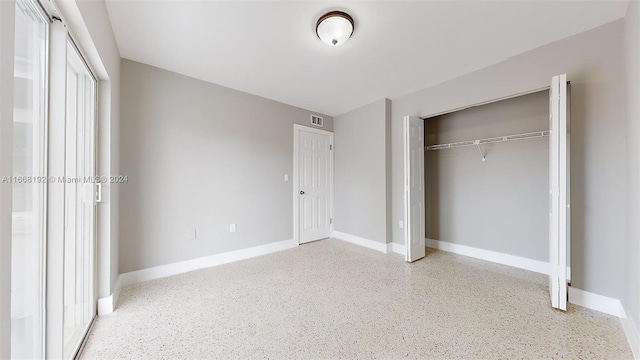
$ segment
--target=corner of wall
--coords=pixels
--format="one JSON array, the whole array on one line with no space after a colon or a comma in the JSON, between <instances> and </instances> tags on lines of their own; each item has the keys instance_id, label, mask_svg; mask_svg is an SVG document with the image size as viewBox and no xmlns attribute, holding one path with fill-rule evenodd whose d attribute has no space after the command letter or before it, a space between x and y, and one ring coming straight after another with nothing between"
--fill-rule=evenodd
<instances>
[{"instance_id":1,"label":"corner of wall","mask_svg":"<svg viewBox=\"0 0 640 360\"><path fill-rule=\"evenodd\" d=\"M639 329L638 324L634 318L629 312L629 307L623 300L622 305L625 316L621 317L621 323L626 336L635 359L640 359L640 333Z\"/></svg>"},{"instance_id":2,"label":"corner of wall","mask_svg":"<svg viewBox=\"0 0 640 360\"><path fill-rule=\"evenodd\" d=\"M625 286L624 305L627 319L623 321L623 326L636 359L640 359L640 335L638 327L640 323L640 191L637 185L640 180L640 105L637 100L640 95L640 1L630 1L624 21L624 54L626 89L626 109L625 130L627 135L626 140L626 199L627 203L626 210L627 233L626 246Z\"/></svg>"},{"instance_id":3,"label":"corner of wall","mask_svg":"<svg viewBox=\"0 0 640 360\"><path fill-rule=\"evenodd\" d=\"M392 201L392 145L391 130L392 108L392 100L385 98L385 153L385 169L386 177L385 181L386 189L386 242L391 244L393 235L392 228L393 230Z\"/></svg>"},{"instance_id":4,"label":"corner of wall","mask_svg":"<svg viewBox=\"0 0 640 360\"><path fill-rule=\"evenodd\" d=\"M391 195L391 150L390 125L391 100L384 98L335 117L336 124L335 129L336 145L335 158L335 189L336 193L334 228L336 232L356 238L366 239L385 244L390 241Z\"/></svg>"},{"instance_id":5,"label":"corner of wall","mask_svg":"<svg viewBox=\"0 0 640 360\"><path fill-rule=\"evenodd\" d=\"M116 281L114 283L113 289L112 293L108 296L98 299L98 316L108 315L114 312L117 306L117 304L122 285L121 282L121 276L118 276Z\"/></svg>"},{"instance_id":6,"label":"corner of wall","mask_svg":"<svg viewBox=\"0 0 640 360\"><path fill-rule=\"evenodd\" d=\"M121 118L120 103L121 96L120 91L121 65L121 60L113 65L112 72L113 80L111 80L111 99L110 134L110 174L128 176L120 171L120 122ZM112 184L110 196L110 252L111 256L110 261L110 281L112 293L119 292L119 258L120 224L119 220L120 204L120 186L126 186L126 183L122 184Z\"/></svg>"}]
</instances>

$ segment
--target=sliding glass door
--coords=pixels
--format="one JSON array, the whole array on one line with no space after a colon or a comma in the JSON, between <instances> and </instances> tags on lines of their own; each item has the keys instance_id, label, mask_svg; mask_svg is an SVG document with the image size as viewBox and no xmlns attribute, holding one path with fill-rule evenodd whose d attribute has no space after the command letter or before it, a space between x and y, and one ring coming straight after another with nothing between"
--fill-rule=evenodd
<instances>
[{"instance_id":1,"label":"sliding glass door","mask_svg":"<svg viewBox=\"0 0 640 360\"><path fill-rule=\"evenodd\" d=\"M17 0L15 10L14 108L13 115L13 175L2 180L11 183L12 189L11 317L11 357L15 359L43 358L44 344L44 269L45 241L44 235L46 215L45 205L46 147L47 71L47 55L48 21L38 7L30 1Z\"/></svg>"},{"instance_id":2,"label":"sliding glass door","mask_svg":"<svg viewBox=\"0 0 640 360\"><path fill-rule=\"evenodd\" d=\"M60 358L70 359L75 356L96 315L96 273L95 269L96 237L96 164L96 80L63 24L52 18L37 0L15 0L15 49L13 141L13 174L2 177L2 181L12 185L11 319L11 357L17 359Z\"/></svg>"},{"instance_id":3,"label":"sliding glass door","mask_svg":"<svg viewBox=\"0 0 640 360\"><path fill-rule=\"evenodd\" d=\"M64 245L64 358L72 358L96 313L96 303L94 287L95 219L95 198L94 193L95 163L95 93L96 83L87 67L73 43L69 40L67 44L65 157L65 212Z\"/></svg>"}]
</instances>

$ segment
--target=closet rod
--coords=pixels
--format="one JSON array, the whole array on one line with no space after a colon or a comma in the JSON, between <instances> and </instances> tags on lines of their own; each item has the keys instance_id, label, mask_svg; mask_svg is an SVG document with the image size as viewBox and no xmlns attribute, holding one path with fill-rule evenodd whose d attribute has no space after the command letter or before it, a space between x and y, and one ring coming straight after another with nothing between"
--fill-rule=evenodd
<instances>
[{"instance_id":1,"label":"closet rod","mask_svg":"<svg viewBox=\"0 0 640 360\"><path fill-rule=\"evenodd\" d=\"M431 145L426 147L425 150L438 150L469 146L479 145L483 144L496 143L508 141L520 140L534 138L544 137L549 135L549 131L540 131L538 132L534 132L521 134L517 134L504 136L487 138L483 139L464 141L452 143Z\"/></svg>"}]
</instances>

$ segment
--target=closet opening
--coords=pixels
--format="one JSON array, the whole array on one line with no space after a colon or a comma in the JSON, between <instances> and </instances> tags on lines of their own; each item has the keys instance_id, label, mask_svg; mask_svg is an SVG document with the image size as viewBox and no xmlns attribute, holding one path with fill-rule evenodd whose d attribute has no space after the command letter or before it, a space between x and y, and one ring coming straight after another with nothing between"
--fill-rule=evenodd
<instances>
[{"instance_id":1,"label":"closet opening","mask_svg":"<svg viewBox=\"0 0 640 360\"><path fill-rule=\"evenodd\" d=\"M553 308L566 309L567 285L571 280L570 265L569 91L566 77L562 75L554 77L550 88L492 102L422 118L405 117L405 176L407 183L405 217L408 222L406 231L407 261L415 261L424 256L419 247L424 246L512 266L549 275L551 300Z\"/></svg>"},{"instance_id":2,"label":"closet opening","mask_svg":"<svg viewBox=\"0 0 640 360\"><path fill-rule=\"evenodd\" d=\"M425 233L428 247L446 250L468 247L467 251L478 249L511 255L523 258L522 266L534 271L545 271L549 258L548 230L549 226L549 118L548 111L549 91L547 90L424 119L425 127ZM532 260L524 264L524 259Z\"/></svg>"}]
</instances>

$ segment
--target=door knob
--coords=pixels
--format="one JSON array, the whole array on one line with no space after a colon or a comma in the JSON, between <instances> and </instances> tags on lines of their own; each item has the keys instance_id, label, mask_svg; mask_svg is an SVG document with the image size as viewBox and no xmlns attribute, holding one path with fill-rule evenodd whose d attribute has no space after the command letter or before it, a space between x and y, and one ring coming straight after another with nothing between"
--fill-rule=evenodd
<instances>
[{"instance_id":1,"label":"door knob","mask_svg":"<svg viewBox=\"0 0 640 360\"><path fill-rule=\"evenodd\" d=\"M304 191L300 191L300 195L304 195L306 193Z\"/></svg>"}]
</instances>

